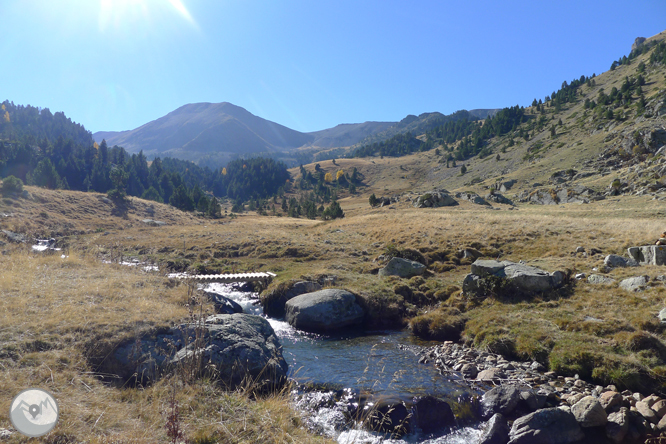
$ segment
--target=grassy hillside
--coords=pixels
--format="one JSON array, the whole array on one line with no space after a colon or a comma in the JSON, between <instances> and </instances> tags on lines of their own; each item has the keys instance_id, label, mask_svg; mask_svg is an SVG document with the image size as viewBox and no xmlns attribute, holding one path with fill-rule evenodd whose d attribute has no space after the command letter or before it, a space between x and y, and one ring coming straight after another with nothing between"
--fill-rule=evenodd
<instances>
[{"instance_id":1,"label":"grassy hillside","mask_svg":"<svg viewBox=\"0 0 666 444\"><path fill-rule=\"evenodd\" d=\"M580 182L598 187L610 185L599 179L601 174L608 175L609 171L599 171L599 155L613 147L632 142L620 166L626 167L646 161L648 153L634 153L632 149L638 142L629 140L637 131L643 135L666 128L666 110L659 115L638 111L639 96L634 93L631 104L614 109L616 115L623 114L621 119L609 119L585 108L586 99L597 100L602 89L608 96L614 87L620 89L626 78L634 79L641 75L646 79L642 89L648 109L663 109L666 98L666 68L665 64L653 65L649 61L652 50L633 60L630 65L623 65L594 77L594 85L579 87L575 102L562 105L560 111L545 102L542 112L531 106L525 109L530 122L521 125L513 133L490 139L487 144L490 154L483 158L477 156L464 160L458 160L455 168L446 168L446 151L440 147L441 156L434 156L434 150L400 158L373 158L359 163L359 171L379 186L371 191L414 189L422 191L439 187L451 190L472 190L483 192L500 180L517 180L516 190L531 188L534 183L547 183L551 175L557 171L571 169L595 173L589 178ZM646 41L657 42L666 40L666 31ZM529 140L521 139L518 134L522 131L530 134ZM545 122L540 129L533 126L540 118ZM460 171L463 163L468 171L463 176ZM645 64L645 72L639 73L640 63ZM626 170L621 170L614 174L624 174ZM554 125L555 135L550 134ZM390 185L395 179L397 186Z\"/></svg>"}]
</instances>

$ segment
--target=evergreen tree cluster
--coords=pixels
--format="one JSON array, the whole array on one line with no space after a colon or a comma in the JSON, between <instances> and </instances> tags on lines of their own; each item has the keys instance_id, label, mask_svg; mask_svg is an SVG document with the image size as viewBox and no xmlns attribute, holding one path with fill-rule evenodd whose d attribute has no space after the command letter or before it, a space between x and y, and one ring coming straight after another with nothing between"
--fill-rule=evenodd
<instances>
[{"instance_id":1,"label":"evergreen tree cluster","mask_svg":"<svg viewBox=\"0 0 666 444\"><path fill-rule=\"evenodd\" d=\"M662 41L656 45L654 52L651 55L649 60L651 64L655 65L662 64L666 65L666 42Z\"/></svg>"},{"instance_id":2,"label":"evergreen tree cluster","mask_svg":"<svg viewBox=\"0 0 666 444\"><path fill-rule=\"evenodd\" d=\"M99 145L94 142L90 133L83 126L73 122L62 113L51 114L49 110L26 106L18 106L5 101L0 108L0 177L14 176L28 184L54 189L58 188L106 193L112 198L123 199L128 195L170 204L184 211L200 211L211 216L219 214L220 208L211 191L218 197L228 196L235 199L262 198L276 194L288 181L289 175L284 164L270 159L258 158L232 161L225 169L211 171L207 168L202 168L191 162L167 158L163 159L157 158L149 164L142 152L130 155L121 147L116 146L109 148L104 140Z\"/></svg>"},{"instance_id":3,"label":"evergreen tree cluster","mask_svg":"<svg viewBox=\"0 0 666 444\"><path fill-rule=\"evenodd\" d=\"M484 121L476 121L462 120L454 122L449 122L427 133L427 138L435 143L439 143L454 154L451 156L460 161L478 154L484 157L492 153L487 146L487 140L496 136L501 136L516 130L521 123L527 121L524 108L517 105L516 106L502 109ZM446 145L460 141L455 149Z\"/></svg>"},{"instance_id":4,"label":"evergreen tree cluster","mask_svg":"<svg viewBox=\"0 0 666 444\"><path fill-rule=\"evenodd\" d=\"M397 157L407 155L417 151L425 151L424 147L425 143L413 136L411 132L407 132L402 134L398 134L383 142L378 142L358 148L354 154L355 157L365 157L377 155L384 156L390 156Z\"/></svg>"},{"instance_id":5,"label":"evergreen tree cluster","mask_svg":"<svg viewBox=\"0 0 666 444\"><path fill-rule=\"evenodd\" d=\"M213 191L216 196L226 196L232 199L244 201L253 198L264 198L281 192L289 182L290 176L284 163L270 158L257 157L248 159L237 159L230 162L226 167L213 172L212 179L207 183Z\"/></svg>"},{"instance_id":6,"label":"evergreen tree cluster","mask_svg":"<svg viewBox=\"0 0 666 444\"><path fill-rule=\"evenodd\" d=\"M610 69L615 70L618 66L625 65L630 65L633 60L639 56L646 53L656 45L656 42L652 41L653 42L646 42L634 49L630 52L629 56L624 56L616 61L612 62Z\"/></svg>"},{"instance_id":7,"label":"evergreen tree cluster","mask_svg":"<svg viewBox=\"0 0 666 444\"><path fill-rule=\"evenodd\" d=\"M354 157L364 157L377 155L398 157L418 151L427 151L435 147L437 141L443 141L447 143L452 143L471 133L471 127L477 125L478 118L477 118L465 110L461 110L452 114L440 117L431 120L425 132L426 136L426 141L424 142L414 137L413 133L409 132L398 134L385 141L362 146L355 151ZM409 116L400 123L408 122ZM417 119L415 115L410 117Z\"/></svg>"}]
</instances>

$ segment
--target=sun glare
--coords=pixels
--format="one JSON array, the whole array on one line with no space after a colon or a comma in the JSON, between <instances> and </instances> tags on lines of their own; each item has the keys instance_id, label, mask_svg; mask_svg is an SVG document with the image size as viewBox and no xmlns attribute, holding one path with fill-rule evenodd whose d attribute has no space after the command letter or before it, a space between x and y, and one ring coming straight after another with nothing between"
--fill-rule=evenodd
<instances>
[{"instance_id":1,"label":"sun glare","mask_svg":"<svg viewBox=\"0 0 666 444\"><path fill-rule=\"evenodd\" d=\"M196 28L196 23L187 8L181 0L100 0L99 28L101 32L105 32L111 28L115 30L122 30L128 26L138 22L149 23L158 21L170 12L175 12L179 16Z\"/></svg>"}]
</instances>

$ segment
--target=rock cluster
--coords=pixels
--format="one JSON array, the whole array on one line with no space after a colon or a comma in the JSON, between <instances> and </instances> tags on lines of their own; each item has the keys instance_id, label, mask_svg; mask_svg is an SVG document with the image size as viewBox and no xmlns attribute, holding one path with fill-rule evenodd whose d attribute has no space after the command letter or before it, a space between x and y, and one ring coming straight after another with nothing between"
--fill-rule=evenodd
<instances>
[{"instance_id":1,"label":"rock cluster","mask_svg":"<svg viewBox=\"0 0 666 444\"><path fill-rule=\"evenodd\" d=\"M535 267L509 261L477 260L471 266L471 273L465 277L462 286L465 293L483 296L485 291L493 291L493 287L509 288L514 291L528 294L545 291L559 287L564 283L565 273L558 271L551 273Z\"/></svg>"},{"instance_id":2,"label":"rock cluster","mask_svg":"<svg viewBox=\"0 0 666 444\"><path fill-rule=\"evenodd\" d=\"M618 392L615 386L595 386L575 377L558 376L553 372L545 372L543 366L537 362L527 362L509 361L499 355L481 351L450 342L422 351L421 362L433 362L443 374L459 378L472 386L479 387L491 383L499 385L483 394L480 404L480 416L490 418L479 443L512 444L594 442L631 443L643 443L650 436L666 435L666 401L655 395L646 396L628 391ZM511 418L514 423L509 427Z\"/></svg>"},{"instance_id":3,"label":"rock cluster","mask_svg":"<svg viewBox=\"0 0 666 444\"><path fill-rule=\"evenodd\" d=\"M455 206L459 203L444 190L436 191L438 190L434 190L424 194L413 200L412 205L417 208L433 208L445 206Z\"/></svg>"},{"instance_id":4,"label":"rock cluster","mask_svg":"<svg viewBox=\"0 0 666 444\"><path fill-rule=\"evenodd\" d=\"M602 195L591 189L581 185L577 185L567 186L559 185L551 189L547 189L525 190L516 196L518 201L528 203L542 205L554 205L568 203L588 203L592 201L600 200L604 198Z\"/></svg>"},{"instance_id":5,"label":"rock cluster","mask_svg":"<svg viewBox=\"0 0 666 444\"><path fill-rule=\"evenodd\" d=\"M475 204L489 206L490 204L483 198L476 193L468 192L459 192L455 194L456 198L463 200L468 201Z\"/></svg>"}]
</instances>

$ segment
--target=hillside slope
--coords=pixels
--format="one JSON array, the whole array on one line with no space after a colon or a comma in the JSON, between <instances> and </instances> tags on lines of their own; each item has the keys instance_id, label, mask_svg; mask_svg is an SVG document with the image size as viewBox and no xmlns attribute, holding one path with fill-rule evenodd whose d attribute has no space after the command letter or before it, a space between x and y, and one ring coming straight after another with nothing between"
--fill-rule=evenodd
<instances>
[{"instance_id":1,"label":"hillside slope","mask_svg":"<svg viewBox=\"0 0 666 444\"><path fill-rule=\"evenodd\" d=\"M351 163L364 175L371 187L367 190L385 195L402 193L411 190L416 192L439 188L455 191L469 190L484 194L497 183L512 180L517 181L509 194L581 184L602 192L606 191L613 180L618 177L622 182L633 181L638 186L649 186L648 181L661 190L663 171L651 173L656 167L654 156L666 143L666 65L662 62L650 62L651 57L657 48L653 47L646 52L606 72L575 88L575 98L568 102L556 105L552 99L540 105L525 108L526 121L507 134L484 141L487 154L483 157L479 155L447 163L449 153L455 154L460 141L448 146L399 158L373 157ZM644 44L666 42L666 31L648 39ZM572 170L572 174L561 176L560 171ZM645 83L638 86L639 78ZM461 172L463 164L467 172ZM630 87L623 86L627 80ZM640 189L628 187L636 192ZM642 177L636 177L638 170Z\"/></svg>"}]
</instances>

